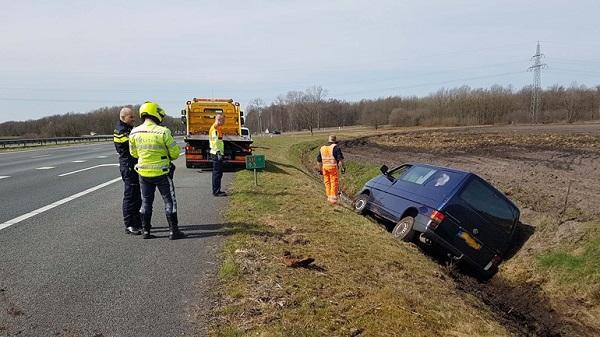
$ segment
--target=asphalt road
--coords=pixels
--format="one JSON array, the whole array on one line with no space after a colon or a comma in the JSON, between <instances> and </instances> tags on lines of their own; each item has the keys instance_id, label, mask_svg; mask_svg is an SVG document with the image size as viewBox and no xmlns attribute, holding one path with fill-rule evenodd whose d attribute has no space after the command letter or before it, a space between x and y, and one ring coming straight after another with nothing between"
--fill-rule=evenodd
<instances>
[{"instance_id":1,"label":"asphalt road","mask_svg":"<svg viewBox=\"0 0 600 337\"><path fill-rule=\"evenodd\" d=\"M175 162L178 167L174 178L178 203L180 226L191 237L169 242L162 201L158 192L155 200L153 222L158 239L142 240L140 236L129 236L124 233L121 209L123 188L118 169L116 151L111 143L33 150L0 154L0 336L88 336L92 337L133 336L202 336L206 334L207 314L211 307L211 290L217 270L217 256L220 246L223 221L218 210L225 206L226 198L213 198L210 192L211 174L185 168L183 157ZM230 179L226 173L224 183Z\"/></svg>"}]
</instances>

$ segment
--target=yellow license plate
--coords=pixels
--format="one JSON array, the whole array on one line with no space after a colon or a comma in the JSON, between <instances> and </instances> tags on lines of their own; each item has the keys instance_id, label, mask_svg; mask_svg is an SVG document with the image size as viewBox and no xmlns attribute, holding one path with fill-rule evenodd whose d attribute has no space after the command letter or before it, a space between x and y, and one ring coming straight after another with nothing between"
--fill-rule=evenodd
<instances>
[{"instance_id":1,"label":"yellow license plate","mask_svg":"<svg viewBox=\"0 0 600 337\"><path fill-rule=\"evenodd\" d=\"M458 236L463 239L466 243L467 245L476 250L480 250L481 248L481 244L477 242L473 236L466 232L462 231L461 231Z\"/></svg>"}]
</instances>

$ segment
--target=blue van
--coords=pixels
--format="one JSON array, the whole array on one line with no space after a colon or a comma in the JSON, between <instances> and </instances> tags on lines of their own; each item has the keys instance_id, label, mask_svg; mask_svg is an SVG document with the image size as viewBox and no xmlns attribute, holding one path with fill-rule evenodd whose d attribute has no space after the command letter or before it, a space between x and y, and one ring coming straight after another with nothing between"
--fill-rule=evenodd
<instances>
[{"instance_id":1,"label":"blue van","mask_svg":"<svg viewBox=\"0 0 600 337\"><path fill-rule=\"evenodd\" d=\"M414 163L408 163L390 170L385 165L381 167L382 174L368 181L355 199L353 206L356 212L362 214L368 213L393 224L392 234L399 239L408 242L417 240L438 245L457 260L461 260L476 268L481 278L486 279L493 276L509 247L520 217L520 211L506 196L484 180L475 174L450 168Z\"/></svg>"}]
</instances>

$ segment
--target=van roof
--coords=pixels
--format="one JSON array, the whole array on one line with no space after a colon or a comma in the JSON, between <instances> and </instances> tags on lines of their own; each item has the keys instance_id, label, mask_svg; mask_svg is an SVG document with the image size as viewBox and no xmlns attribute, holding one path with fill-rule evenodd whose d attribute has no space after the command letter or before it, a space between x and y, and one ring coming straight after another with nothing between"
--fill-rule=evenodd
<instances>
[{"instance_id":1,"label":"van roof","mask_svg":"<svg viewBox=\"0 0 600 337\"><path fill-rule=\"evenodd\" d=\"M474 173L471 172L442 166L437 166L428 164L413 162L408 162L409 165L425 167L438 170L442 170L452 172L461 175L466 176Z\"/></svg>"}]
</instances>

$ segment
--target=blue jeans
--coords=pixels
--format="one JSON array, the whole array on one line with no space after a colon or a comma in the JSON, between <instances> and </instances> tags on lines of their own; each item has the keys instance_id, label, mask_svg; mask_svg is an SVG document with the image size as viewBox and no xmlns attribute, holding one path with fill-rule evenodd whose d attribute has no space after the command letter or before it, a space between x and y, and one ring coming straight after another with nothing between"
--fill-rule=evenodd
<instances>
[{"instance_id":1,"label":"blue jeans","mask_svg":"<svg viewBox=\"0 0 600 337\"><path fill-rule=\"evenodd\" d=\"M165 205L165 212L168 217L177 213L177 205L175 193L175 188L172 180L168 174L156 177L146 177L140 176L140 183L142 198L142 205L140 211L143 217L151 218L152 213L152 209L156 188L159 190Z\"/></svg>"}]
</instances>

